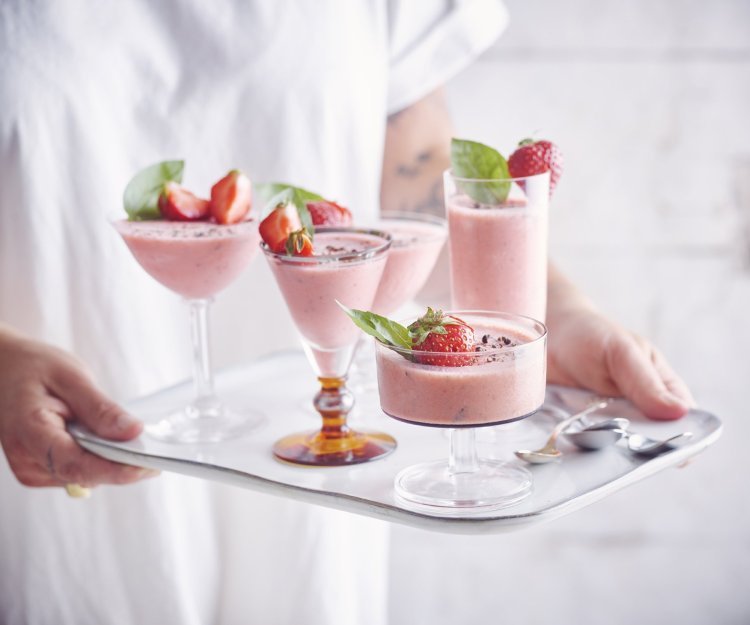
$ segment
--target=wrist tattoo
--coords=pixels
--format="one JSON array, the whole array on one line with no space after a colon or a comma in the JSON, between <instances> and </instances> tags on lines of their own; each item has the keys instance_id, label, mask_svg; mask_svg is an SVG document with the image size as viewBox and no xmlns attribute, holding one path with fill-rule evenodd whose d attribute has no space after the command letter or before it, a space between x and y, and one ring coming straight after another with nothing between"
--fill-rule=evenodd
<instances>
[{"instance_id":1,"label":"wrist tattoo","mask_svg":"<svg viewBox=\"0 0 750 625\"><path fill-rule=\"evenodd\" d=\"M438 216L443 216L445 212L443 197L443 186L442 179L438 178L432 185L427 196L417 201L403 201L399 210L409 212L425 213Z\"/></svg>"}]
</instances>

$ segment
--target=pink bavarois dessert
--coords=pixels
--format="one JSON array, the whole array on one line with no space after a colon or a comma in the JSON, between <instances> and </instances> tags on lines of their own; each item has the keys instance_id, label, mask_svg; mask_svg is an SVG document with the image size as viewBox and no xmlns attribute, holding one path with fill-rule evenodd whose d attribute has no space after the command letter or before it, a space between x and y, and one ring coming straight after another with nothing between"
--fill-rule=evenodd
<instances>
[{"instance_id":1,"label":"pink bavarois dessert","mask_svg":"<svg viewBox=\"0 0 750 625\"><path fill-rule=\"evenodd\" d=\"M547 283L548 209L549 200L548 174L523 179L523 188L516 181L512 182L510 196L499 204L483 204L474 200L461 190L461 185L481 185L482 181L472 182L454 178L446 173L446 207L449 231L452 301L453 307L462 309L504 311L544 320L546 311Z\"/></svg>"},{"instance_id":2,"label":"pink bavarois dessert","mask_svg":"<svg viewBox=\"0 0 750 625\"><path fill-rule=\"evenodd\" d=\"M292 256L271 252L267 246L263 248L278 285L297 328L304 340L303 344L312 354L320 376L335 377L347 368L359 331L349 320L337 302L356 308L370 308L385 268L391 238L384 233L348 230L344 228L318 228L315 232L313 256Z\"/></svg>"},{"instance_id":3,"label":"pink bavarois dessert","mask_svg":"<svg viewBox=\"0 0 750 625\"><path fill-rule=\"evenodd\" d=\"M393 239L386 267L373 304L372 309L379 314L388 315L414 297L424 285L429 277L447 237L447 226L445 220L429 216L409 213L388 212L377 222L376 227L390 233Z\"/></svg>"},{"instance_id":4,"label":"pink bavarois dessert","mask_svg":"<svg viewBox=\"0 0 750 625\"><path fill-rule=\"evenodd\" d=\"M454 428L485 426L518 420L535 412L544 402L546 371L546 328L541 323L529 318L502 313L460 312L446 313L458 317L474 328L476 342L472 351L463 356L435 354L433 360L443 356L466 363L462 366L443 366L419 363L425 359L425 353L391 346L376 341L377 373L381 407L386 414L400 420L423 425Z\"/></svg>"},{"instance_id":5,"label":"pink bavarois dessert","mask_svg":"<svg viewBox=\"0 0 750 625\"><path fill-rule=\"evenodd\" d=\"M122 237L133 255L146 272L164 286L188 299L205 299L211 297L231 284L248 265L258 252L260 238L257 221L251 220L231 225L224 225L203 221L129 221L124 219L115 221L113 225Z\"/></svg>"}]
</instances>

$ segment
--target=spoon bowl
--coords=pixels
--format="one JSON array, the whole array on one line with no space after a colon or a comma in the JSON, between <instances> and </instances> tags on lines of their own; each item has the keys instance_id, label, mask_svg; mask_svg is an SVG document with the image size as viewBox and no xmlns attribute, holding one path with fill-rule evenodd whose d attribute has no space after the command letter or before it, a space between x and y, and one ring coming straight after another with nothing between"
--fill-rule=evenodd
<instances>
[{"instance_id":1,"label":"spoon bowl","mask_svg":"<svg viewBox=\"0 0 750 625\"><path fill-rule=\"evenodd\" d=\"M582 421L583 426L580 430L589 430L612 429L627 430L630 424L628 419L620 417L615 417L587 424L586 421Z\"/></svg>"},{"instance_id":2,"label":"spoon bowl","mask_svg":"<svg viewBox=\"0 0 750 625\"><path fill-rule=\"evenodd\" d=\"M515 455L526 462L533 464L544 464L558 460L562 456L562 452L557 449L556 444L558 436L572 424L590 413L600 409L608 405L612 399L600 399L591 404L584 410L565 419L556 425L545 445L541 448L537 450L519 450L515 451Z\"/></svg>"},{"instance_id":3,"label":"spoon bowl","mask_svg":"<svg viewBox=\"0 0 750 625\"><path fill-rule=\"evenodd\" d=\"M640 434L629 433L627 444L629 450L637 455L653 457L680 447L689 441L693 436L692 432L684 432L663 440L658 440L647 437Z\"/></svg>"},{"instance_id":4,"label":"spoon bowl","mask_svg":"<svg viewBox=\"0 0 750 625\"><path fill-rule=\"evenodd\" d=\"M599 450L609 446L613 445L626 436L626 430L617 428L585 428L581 430L565 433L565 438L579 448L590 451Z\"/></svg>"}]
</instances>

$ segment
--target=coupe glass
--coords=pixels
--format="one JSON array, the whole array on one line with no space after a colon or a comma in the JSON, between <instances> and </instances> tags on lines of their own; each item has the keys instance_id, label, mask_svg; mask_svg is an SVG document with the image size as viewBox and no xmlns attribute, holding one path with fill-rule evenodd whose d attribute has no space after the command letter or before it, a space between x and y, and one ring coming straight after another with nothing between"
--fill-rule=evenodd
<instances>
[{"instance_id":1,"label":"coupe glass","mask_svg":"<svg viewBox=\"0 0 750 625\"><path fill-rule=\"evenodd\" d=\"M392 243L385 269L371 310L383 316L388 316L415 296L424 285L429 277L447 237L446 219L414 212L384 211L374 227L389 233L392 237Z\"/></svg>"},{"instance_id":2,"label":"coupe glass","mask_svg":"<svg viewBox=\"0 0 750 625\"><path fill-rule=\"evenodd\" d=\"M413 298L425 284L435 265L447 237L447 227L446 220L438 217L414 212L384 211L372 227L388 232L393 238L385 269L372 306L370 310L387 317ZM374 359L374 348L371 341L362 336L352 367L353 388L358 395L374 393L376 388L372 366Z\"/></svg>"},{"instance_id":3,"label":"coupe glass","mask_svg":"<svg viewBox=\"0 0 750 625\"><path fill-rule=\"evenodd\" d=\"M290 256L272 252L265 244L261 245L300 335L304 349L321 385L321 389L314 398L313 405L322 418L322 427L315 431L292 434L276 442L273 451L277 458L296 464L320 466L340 466L362 463L384 456L395 449L396 441L387 434L352 430L347 424L347 417L354 404L354 397L346 386L347 373L356 347L359 332L336 301L352 308L368 310L371 306L385 267L391 242L390 235L381 231L355 228L315 228L315 256Z\"/></svg>"},{"instance_id":4,"label":"coupe glass","mask_svg":"<svg viewBox=\"0 0 750 625\"><path fill-rule=\"evenodd\" d=\"M448 459L407 467L396 476L394 485L397 496L411 506L448 514L500 508L519 502L531 493L532 477L529 471L513 462L478 458L474 436L477 428L514 422L530 416L542 406L545 394L546 362L546 327L540 322L524 316L484 311L458 311L445 314L457 316L474 328L481 343L486 334L488 346L467 353L418 352L419 356L429 358L430 364L420 364L414 359L417 352L376 342L376 357L381 408L388 416L416 425L449 428L450 450ZM448 366L459 361L464 366Z\"/></svg>"},{"instance_id":5,"label":"coupe glass","mask_svg":"<svg viewBox=\"0 0 750 625\"><path fill-rule=\"evenodd\" d=\"M231 225L219 225L207 222L149 221L131 221L114 218L111 222L143 269L164 286L185 298L190 314L195 396L191 403L171 410L156 422L145 427L147 434L164 441L183 443L206 443L238 438L246 435L263 423L264 417L253 409L235 409L225 406L215 393L209 355L208 312L214 295L232 283L257 254L259 238L257 221L253 220Z\"/></svg>"},{"instance_id":6,"label":"coupe glass","mask_svg":"<svg viewBox=\"0 0 750 625\"><path fill-rule=\"evenodd\" d=\"M504 311L544 320L546 311L549 184L549 172L524 178L485 180L459 178L448 171L444 173L445 199L449 230L452 302L453 308Z\"/></svg>"}]
</instances>

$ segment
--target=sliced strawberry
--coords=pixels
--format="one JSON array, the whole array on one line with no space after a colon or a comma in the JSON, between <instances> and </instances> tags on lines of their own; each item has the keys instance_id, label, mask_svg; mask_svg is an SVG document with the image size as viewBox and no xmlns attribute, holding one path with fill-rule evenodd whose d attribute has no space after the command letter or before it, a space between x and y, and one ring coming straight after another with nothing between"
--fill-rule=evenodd
<instances>
[{"instance_id":1,"label":"sliced strawberry","mask_svg":"<svg viewBox=\"0 0 750 625\"><path fill-rule=\"evenodd\" d=\"M230 224L242 222L251 208L251 180L239 170L232 170L224 177L213 185L211 189L210 213L217 223L224 224Z\"/></svg>"},{"instance_id":2,"label":"sliced strawberry","mask_svg":"<svg viewBox=\"0 0 750 625\"><path fill-rule=\"evenodd\" d=\"M260 223L259 228L260 234L263 240L273 252L281 254L285 252L287 240L292 233L303 228L297 209L292 203L282 203L277 205L271 213Z\"/></svg>"},{"instance_id":3,"label":"sliced strawberry","mask_svg":"<svg viewBox=\"0 0 750 625\"><path fill-rule=\"evenodd\" d=\"M412 348L415 352L415 361L424 364L455 367L471 365L476 361L475 357L467 352L473 352L475 343L474 330L462 320L456 317L444 315L442 311L428 308L426 313L407 328L412 338ZM422 354L418 352L433 352L428 354Z\"/></svg>"},{"instance_id":4,"label":"sliced strawberry","mask_svg":"<svg viewBox=\"0 0 750 625\"><path fill-rule=\"evenodd\" d=\"M352 225L352 215L349 209L334 202L323 200L305 203L311 216L313 225L318 226L329 226L346 227Z\"/></svg>"},{"instance_id":5,"label":"sliced strawberry","mask_svg":"<svg viewBox=\"0 0 750 625\"><path fill-rule=\"evenodd\" d=\"M168 181L164 186L158 201L158 206L163 217L170 220L189 221L201 220L207 217L209 213L209 201L204 199L199 198L178 183L173 181Z\"/></svg>"},{"instance_id":6,"label":"sliced strawberry","mask_svg":"<svg viewBox=\"0 0 750 625\"><path fill-rule=\"evenodd\" d=\"M305 227L290 233L290 234L286 241L285 248L287 255L298 256L313 256L313 246L312 241Z\"/></svg>"},{"instance_id":7,"label":"sliced strawberry","mask_svg":"<svg viewBox=\"0 0 750 625\"><path fill-rule=\"evenodd\" d=\"M508 168L512 177L517 178L535 175L550 171L550 194L551 196L562 173L563 167L563 156L558 147L550 141L544 140L535 141L531 139L524 139L519 143L518 147L508 159Z\"/></svg>"}]
</instances>

